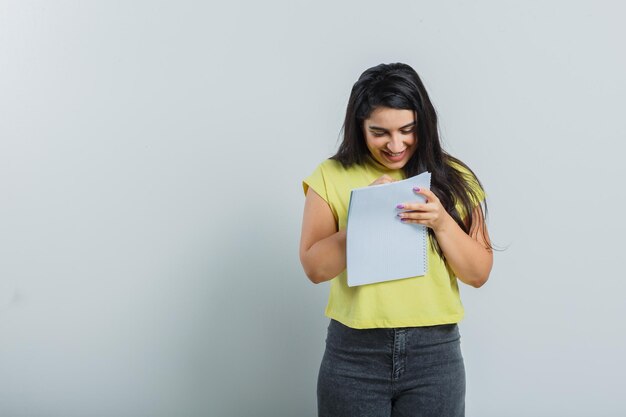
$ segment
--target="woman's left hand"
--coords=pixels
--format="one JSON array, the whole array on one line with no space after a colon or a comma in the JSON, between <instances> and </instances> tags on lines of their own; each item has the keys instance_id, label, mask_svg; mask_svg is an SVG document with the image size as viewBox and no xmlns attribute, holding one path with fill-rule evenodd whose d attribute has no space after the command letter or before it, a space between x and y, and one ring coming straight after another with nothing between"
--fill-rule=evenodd
<instances>
[{"instance_id":1,"label":"woman's left hand","mask_svg":"<svg viewBox=\"0 0 626 417\"><path fill-rule=\"evenodd\" d=\"M401 203L396 207L397 209L408 210L397 214L403 223L412 224L419 224L424 225L430 228L435 232L440 231L448 222L452 218L442 205L439 199L431 190L424 188L415 188L412 190L418 194L422 194L426 199L426 203L420 203L416 202L410 203Z\"/></svg>"}]
</instances>

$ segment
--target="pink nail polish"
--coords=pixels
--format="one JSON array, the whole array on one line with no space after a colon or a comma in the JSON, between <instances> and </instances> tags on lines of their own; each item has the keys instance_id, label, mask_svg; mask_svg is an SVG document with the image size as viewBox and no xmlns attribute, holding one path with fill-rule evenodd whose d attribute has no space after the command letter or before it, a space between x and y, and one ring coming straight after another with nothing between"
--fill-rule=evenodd
<instances>
[{"instance_id":1,"label":"pink nail polish","mask_svg":"<svg viewBox=\"0 0 626 417\"><path fill-rule=\"evenodd\" d=\"M398 204L396 208L401 209L405 208L404 207L404 205L402 204Z\"/></svg>"},{"instance_id":2,"label":"pink nail polish","mask_svg":"<svg viewBox=\"0 0 626 417\"><path fill-rule=\"evenodd\" d=\"M418 187L414 187L413 190L417 192L421 191L420 190L420 188Z\"/></svg>"}]
</instances>

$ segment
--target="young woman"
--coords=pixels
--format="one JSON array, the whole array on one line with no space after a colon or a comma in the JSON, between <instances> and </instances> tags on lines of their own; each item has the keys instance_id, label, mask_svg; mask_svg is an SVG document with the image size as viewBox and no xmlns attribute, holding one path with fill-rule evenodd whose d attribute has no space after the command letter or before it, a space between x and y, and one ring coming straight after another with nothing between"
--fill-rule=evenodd
<instances>
[{"instance_id":1,"label":"young woman","mask_svg":"<svg viewBox=\"0 0 626 417\"><path fill-rule=\"evenodd\" d=\"M326 345L317 380L318 414L326 417L409 416L464 417L465 401L465 375L458 324L464 313L459 294L457 279L473 287L481 287L488 279L493 263L492 249L485 222L487 207L482 184L468 166L442 150L438 134L437 116L418 74L408 64L396 63L379 65L365 71L352 88L343 128L344 138L336 154L320 163L311 175L303 181L305 203L300 248L300 259L305 273L314 284L330 280L330 294L325 314L331 319L327 330ZM346 228L350 189L401 180L426 171L431 172L431 188L413 190L426 198L426 202L408 201L398 202L396 209L401 221L428 226L428 266L426 275L348 288L346 278Z\"/></svg>"}]
</instances>

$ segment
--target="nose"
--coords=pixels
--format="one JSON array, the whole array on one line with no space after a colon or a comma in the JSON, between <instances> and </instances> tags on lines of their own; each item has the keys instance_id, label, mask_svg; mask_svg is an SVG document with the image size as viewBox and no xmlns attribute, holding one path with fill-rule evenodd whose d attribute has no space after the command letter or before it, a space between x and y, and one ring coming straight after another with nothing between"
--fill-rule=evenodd
<instances>
[{"instance_id":1,"label":"nose","mask_svg":"<svg viewBox=\"0 0 626 417\"><path fill-rule=\"evenodd\" d=\"M396 133L392 135L387 147L391 153L397 153L403 151L406 147L404 143L403 144L404 139L401 133Z\"/></svg>"}]
</instances>

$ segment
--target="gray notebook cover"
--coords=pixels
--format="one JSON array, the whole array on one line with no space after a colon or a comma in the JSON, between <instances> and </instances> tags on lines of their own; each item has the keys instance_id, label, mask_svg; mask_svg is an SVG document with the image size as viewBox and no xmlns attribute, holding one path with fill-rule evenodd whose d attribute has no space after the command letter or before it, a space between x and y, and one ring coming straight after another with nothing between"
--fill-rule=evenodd
<instances>
[{"instance_id":1,"label":"gray notebook cover","mask_svg":"<svg viewBox=\"0 0 626 417\"><path fill-rule=\"evenodd\" d=\"M396 182L353 189L350 198L347 225L347 281L349 287L425 275L427 268L427 227L423 225L402 223L397 214L404 211L396 208L397 204L409 202L425 202L425 197L413 191L413 187L430 188L431 172L425 172L416 176Z\"/></svg>"}]
</instances>

